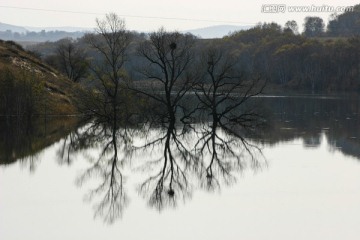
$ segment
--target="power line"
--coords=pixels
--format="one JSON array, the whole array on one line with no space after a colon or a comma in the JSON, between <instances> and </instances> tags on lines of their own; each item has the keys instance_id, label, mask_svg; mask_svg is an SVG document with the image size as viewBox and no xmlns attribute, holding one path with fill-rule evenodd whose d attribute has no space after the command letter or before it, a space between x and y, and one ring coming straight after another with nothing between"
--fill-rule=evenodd
<instances>
[{"instance_id":1,"label":"power line","mask_svg":"<svg viewBox=\"0 0 360 240\"><path fill-rule=\"evenodd\" d=\"M198 22L224 23L241 24L246 24L253 25L257 23L243 22L238 21L218 20L203 19L193 18L187 18L165 17L153 16L135 15L131 15L117 14L121 17L128 18L152 19L165 20L191 21ZM2 5L0 5L0 8L15 9L19 10L38 11L48 12L65 13L76 14L97 15L104 15L107 13L93 12L77 11L63 10L49 9L37 8L21 7Z\"/></svg>"},{"instance_id":2,"label":"power line","mask_svg":"<svg viewBox=\"0 0 360 240\"><path fill-rule=\"evenodd\" d=\"M63 10L47 9L37 8L21 7L9 6L5 6L1 5L0 8L6 8L10 9L25 10L37 11L52 12L67 13L76 14L80 14L97 15L105 15L104 13L86 12L75 11Z\"/></svg>"}]
</instances>

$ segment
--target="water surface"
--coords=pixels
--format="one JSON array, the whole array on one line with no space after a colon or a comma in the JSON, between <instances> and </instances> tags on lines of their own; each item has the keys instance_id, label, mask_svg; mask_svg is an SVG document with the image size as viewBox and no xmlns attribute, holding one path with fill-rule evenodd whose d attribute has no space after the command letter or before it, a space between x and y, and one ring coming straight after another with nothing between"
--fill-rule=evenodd
<instances>
[{"instance_id":1,"label":"water surface","mask_svg":"<svg viewBox=\"0 0 360 240\"><path fill-rule=\"evenodd\" d=\"M111 136L111 130L88 123L80 123L74 120L42 122L29 129L11 124L2 128L0 178L0 235L2 239L151 239L358 239L360 218L360 115L359 97L316 97L275 97L263 98L264 111L270 114L268 127L245 138L251 151L246 149L242 140L219 129L216 152L217 160L211 165L214 154L210 145L203 147L201 155L186 151L195 147L203 129L210 130L198 122L181 137L170 139L170 145L166 149L166 138L168 131L159 126L121 126L116 132L116 155ZM177 164L180 171L171 171L171 163ZM172 175L173 183L169 188ZM164 141L155 141L163 137Z\"/></svg>"}]
</instances>

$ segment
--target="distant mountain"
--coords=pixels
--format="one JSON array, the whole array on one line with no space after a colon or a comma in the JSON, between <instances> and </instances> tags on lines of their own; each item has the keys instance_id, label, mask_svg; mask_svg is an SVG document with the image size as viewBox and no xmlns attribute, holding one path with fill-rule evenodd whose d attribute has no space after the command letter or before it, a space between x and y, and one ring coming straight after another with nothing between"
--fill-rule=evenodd
<instances>
[{"instance_id":1,"label":"distant mountain","mask_svg":"<svg viewBox=\"0 0 360 240\"><path fill-rule=\"evenodd\" d=\"M0 36L3 40L28 41L40 41L38 42L47 41L55 41L61 38L68 37L72 37L74 38L81 37L84 32L89 32L94 30L92 28L76 27L38 27L18 26L2 23L0 23L0 32L4 32L7 30L11 30L13 34L14 32L25 34L28 32L35 32L39 33L43 30L48 33L50 32L59 31L69 33L68 35L64 36L42 36L41 40L38 36L24 37L21 39L17 39L20 37L8 36ZM245 30L254 26L250 25L246 26L224 25L218 25L216 26L210 26L208 27L182 31L184 33L190 33L201 38L207 39L216 38L221 38L228 34L236 31ZM77 32L76 36L73 35Z\"/></svg>"},{"instance_id":2,"label":"distant mountain","mask_svg":"<svg viewBox=\"0 0 360 240\"><path fill-rule=\"evenodd\" d=\"M29 30L26 29L26 28L18 26L7 24L5 23L1 23L0 21L0 31L5 31L9 30L13 32L24 33Z\"/></svg>"},{"instance_id":3,"label":"distant mountain","mask_svg":"<svg viewBox=\"0 0 360 240\"><path fill-rule=\"evenodd\" d=\"M224 25L216 25L218 26L213 26L202 28L184 31L182 32L186 33L190 33L201 38L207 39L210 38L221 38L229 34L230 33L237 31L249 29L249 28L253 27L252 25L244 26Z\"/></svg>"},{"instance_id":4,"label":"distant mountain","mask_svg":"<svg viewBox=\"0 0 360 240\"><path fill-rule=\"evenodd\" d=\"M14 32L21 33L25 33L29 31L37 32L41 32L42 30L49 31L55 31L74 32L84 32L93 31L93 28L77 27L66 26L62 27L35 27L23 26L19 26L3 23L0 22L0 31L4 31L11 30L14 34Z\"/></svg>"},{"instance_id":5,"label":"distant mountain","mask_svg":"<svg viewBox=\"0 0 360 240\"><path fill-rule=\"evenodd\" d=\"M29 31L39 32L43 30L48 31L56 31L73 32L89 32L94 30L93 28L75 27L66 26L62 27L26 27L28 26L24 27Z\"/></svg>"},{"instance_id":6,"label":"distant mountain","mask_svg":"<svg viewBox=\"0 0 360 240\"><path fill-rule=\"evenodd\" d=\"M26 27L18 26L2 23L0 23L0 39L5 40L10 40L23 43L28 42L35 42L56 41L65 38L72 38L74 39L82 37L86 33L94 30L90 28L72 27ZM7 32L10 30L12 32Z\"/></svg>"}]
</instances>

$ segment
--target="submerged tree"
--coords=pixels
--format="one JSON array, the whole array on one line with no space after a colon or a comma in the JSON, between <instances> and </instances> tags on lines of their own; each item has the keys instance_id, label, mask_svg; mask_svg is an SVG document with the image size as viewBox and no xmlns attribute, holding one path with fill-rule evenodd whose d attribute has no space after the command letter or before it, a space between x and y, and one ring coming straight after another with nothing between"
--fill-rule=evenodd
<instances>
[{"instance_id":1,"label":"submerged tree","mask_svg":"<svg viewBox=\"0 0 360 240\"><path fill-rule=\"evenodd\" d=\"M103 216L106 221L111 223L120 216L128 202L128 199L123 187L124 179L121 168L128 156L126 153L128 136L126 129L120 129L118 125L120 104L120 96L125 80L126 76L124 68L124 64L127 59L127 49L130 42L130 33L126 30L124 20L114 13L106 14L105 20L96 20L97 25L96 34L89 34L86 38L91 47L96 50L98 56L97 60L92 62L91 67L96 79L101 83L102 91L97 92L93 107L98 107L96 114L100 119L95 120L100 123L100 132L95 131L93 137L99 137L103 144L100 156L96 159L94 163L79 179L80 184L89 179L94 175L101 176L103 181L100 185L89 193L89 199L104 194L96 208L96 215ZM108 123L101 127L103 123L101 118L105 118ZM125 141L120 143L120 139ZM122 150L121 154L119 149Z\"/></svg>"},{"instance_id":2,"label":"submerged tree","mask_svg":"<svg viewBox=\"0 0 360 240\"><path fill-rule=\"evenodd\" d=\"M159 31L151 33L148 40L144 41L138 48L138 54L147 60L148 65L139 71L149 80L152 91L136 88L135 90L151 98L165 110L166 108L164 117L166 121L175 123L175 115L178 109L181 108L181 100L186 93L191 88L190 84L191 80L189 70L194 59L193 54L194 36L189 34L182 34L178 32L166 32L162 27Z\"/></svg>"},{"instance_id":3,"label":"submerged tree","mask_svg":"<svg viewBox=\"0 0 360 240\"><path fill-rule=\"evenodd\" d=\"M148 65L143 67L140 71L148 80L150 87L143 89L140 85L133 88L136 92L144 95L153 100L160 110L156 113L160 116L160 121L162 125L163 134L156 139L150 141L140 148L145 149L156 146L163 148L161 157L149 163L153 166L161 166L160 170L154 175L144 181L140 188L141 192L151 191L149 204L159 209L161 209L165 203L171 202L175 203L175 198L181 193L186 193L187 188L186 169L189 165L194 164L193 159L187 146L183 145L181 139L184 133L184 128L180 129L176 127L176 123L184 119L184 115L179 120L179 112L185 113L186 109L184 105L181 101L185 95L191 88L192 79L190 69L194 59L193 49L194 43L194 36L177 32L166 32L162 27L160 30L149 35L149 39L141 43L138 49L138 54L148 62ZM167 198L168 202L164 201Z\"/></svg>"},{"instance_id":4,"label":"submerged tree","mask_svg":"<svg viewBox=\"0 0 360 240\"><path fill-rule=\"evenodd\" d=\"M105 20L96 20L97 25L96 34L90 34L86 36L87 40L91 47L97 51L101 58L102 59L95 62L90 66L97 80L99 80L103 88L102 95L103 93L104 111L103 115L113 122L117 122L117 111L119 103L119 93L121 89L121 83L125 81L125 75L124 64L127 59L127 53L126 51L130 42L130 34L126 29L124 20L114 13L106 14Z\"/></svg>"},{"instance_id":5,"label":"submerged tree","mask_svg":"<svg viewBox=\"0 0 360 240\"><path fill-rule=\"evenodd\" d=\"M257 79L250 81L245 81L236 69L235 61L221 50L210 48L203 58L202 63L204 71L204 75L195 86L195 93L200 102L199 107L210 118L206 118L209 123L209 127L204 127L200 134L200 138L195 146L195 150L202 155L207 151L210 156L210 161L205 165L207 188L212 188L217 181L215 176L214 169L217 169L227 182L231 181L232 177L231 172L236 168L243 168L244 153L250 154L253 164L257 165L257 160L253 154L253 149L259 150L256 146L250 143L245 136L249 131L254 132L262 123L263 118L249 102L251 98L262 93L265 84Z\"/></svg>"}]
</instances>

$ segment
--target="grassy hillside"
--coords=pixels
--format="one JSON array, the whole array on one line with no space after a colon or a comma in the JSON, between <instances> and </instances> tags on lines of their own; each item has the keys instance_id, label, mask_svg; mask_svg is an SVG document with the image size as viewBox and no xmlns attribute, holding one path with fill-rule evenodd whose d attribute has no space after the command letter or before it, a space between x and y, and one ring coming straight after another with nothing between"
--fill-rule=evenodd
<instances>
[{"instance_id":1,"label":"grassy hillside","mask_svg":"<svg viewBox=\"0 0 360 240\"><path fill-rule=\"evenodd\" d=\"M30 52L25 51L22 47L12 42L0 40L0 96L2 100L0 103L0 115L6 116L13 115L41 115L45 114L50 115L68 115L77 113L76 98L81 90L79 86L69 80L51 67L45 64L35 55Z\"/></svg>"}]
</instances>

